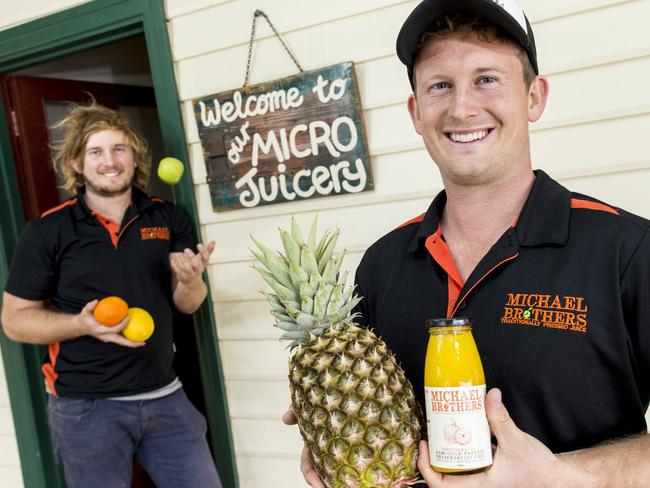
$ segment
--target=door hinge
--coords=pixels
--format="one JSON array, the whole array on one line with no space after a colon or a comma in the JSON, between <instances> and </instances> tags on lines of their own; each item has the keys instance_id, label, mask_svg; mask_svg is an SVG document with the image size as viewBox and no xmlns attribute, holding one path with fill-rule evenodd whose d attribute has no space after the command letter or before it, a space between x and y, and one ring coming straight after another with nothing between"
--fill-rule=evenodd
<instances>
[{"instance_id":1,"label":"door hinge","mask_svg":"<svg viewBox=\"0 0 650 488\"><path fill-rule=\"evenodd\" d=\"M11 110L11 119L13 128L13 132L15 137L20 137L20 133L18 123L16 110Z\"/></svg>"}]
</instances>

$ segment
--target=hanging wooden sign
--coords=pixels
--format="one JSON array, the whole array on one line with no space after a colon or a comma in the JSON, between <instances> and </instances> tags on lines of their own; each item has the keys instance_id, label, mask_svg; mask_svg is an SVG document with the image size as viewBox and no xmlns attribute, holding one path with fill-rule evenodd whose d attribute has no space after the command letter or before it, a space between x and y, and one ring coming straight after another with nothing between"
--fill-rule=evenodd
<instances>
[{"instance_id":1,"label":"hanging wooden sign","mask_svg":"<svg viewBox=\"0 0 650 488\"><path fill-rule=\"evenodd\" d=\"M347 62L256 85L221 93L192 101L205 159L207 178L214 210L221 211L365 191L374 187L353 62Z\"/></svg>"}]
</instances>

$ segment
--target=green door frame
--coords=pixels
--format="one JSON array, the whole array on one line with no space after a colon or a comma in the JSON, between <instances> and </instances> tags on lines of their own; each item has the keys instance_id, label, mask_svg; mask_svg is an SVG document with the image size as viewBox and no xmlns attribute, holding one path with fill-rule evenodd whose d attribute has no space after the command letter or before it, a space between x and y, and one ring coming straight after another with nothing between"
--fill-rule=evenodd
<instances>
[{"instance_id":1,"label":"green door frame","mask_svg":"<svg viewBox=\"0 0 650 488\"><path fill-rule=\"evenodd\" d=\"M0 31L0 74L8 74L16 70L143 33L147 47L160 123L166 154L189 161L169 42L163 0L95 0L88 3L8 29ZM0 341L25 486L33 488L66 486L53 455L46 415L46 395L39 379L42 356L39 347L11 342L0 332ZM196 337L213 453L224 487L239 488L224 380L217 340L211 298L209 296L194 316ZM0 96L0 288L4 289L14 247L24 224L21 204L3 101ZM174 189L176 202L187 210L198 234L198 216L191 177L185 177Z\"/></svg>"}]
</instances>

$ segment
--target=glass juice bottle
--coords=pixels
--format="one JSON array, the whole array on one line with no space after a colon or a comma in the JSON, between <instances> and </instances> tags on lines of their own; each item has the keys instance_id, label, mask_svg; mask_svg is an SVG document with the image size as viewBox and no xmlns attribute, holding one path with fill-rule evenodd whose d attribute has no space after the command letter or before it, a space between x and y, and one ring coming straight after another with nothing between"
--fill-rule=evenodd
<instances>
[{"instance_id":1,"label":"glass juice bottle","mask_svg":"<svg viewBox=\"0 0 650 488\"><path fill-rule=\"evenodd\" d=\"M489 427L485 411L486 386L483 369L476 345L471 332L471 320L467 318L453 318L449 319L431 319L426 322L430 334L425 363L425 399L430 460L431 465L436 471L448 473L458 473L477 470L492 465L492 454Z\"/></svg>"}]
</instances>

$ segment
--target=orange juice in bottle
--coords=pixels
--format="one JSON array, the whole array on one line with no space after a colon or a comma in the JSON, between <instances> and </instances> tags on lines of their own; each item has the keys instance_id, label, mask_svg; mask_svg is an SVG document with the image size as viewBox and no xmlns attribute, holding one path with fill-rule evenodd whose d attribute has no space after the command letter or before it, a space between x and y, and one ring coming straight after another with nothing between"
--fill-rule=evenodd
<instances>
[{"instance_id":1,"label":"orange juice in bottle","mask_svg":"<svg viewBox=\"0 0 650 488\"><path fill-rule=\"evenodd\" d=\"M430 460L432 467L438 472L455 473L477 470L492 465L492 454L489 427L485 411L486 384L483 369L476 345L471 332L471 320L467 318L427 319L430 334L425 363L425 400Z\"/></svg>"}]
</instances>

